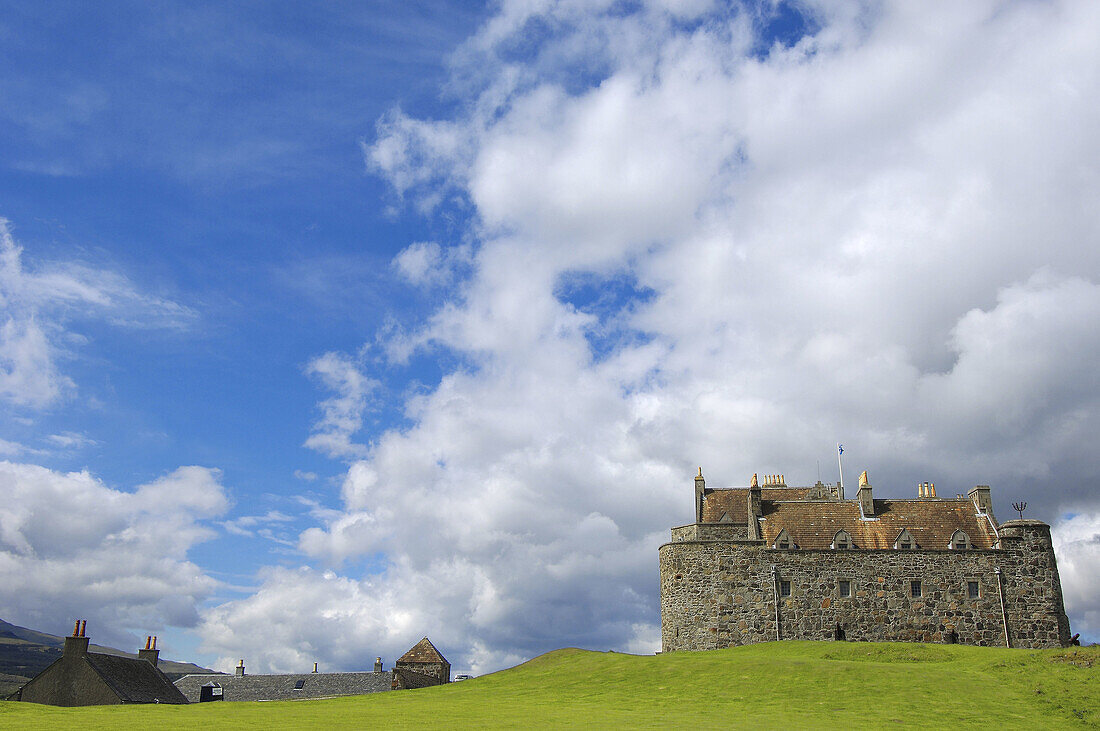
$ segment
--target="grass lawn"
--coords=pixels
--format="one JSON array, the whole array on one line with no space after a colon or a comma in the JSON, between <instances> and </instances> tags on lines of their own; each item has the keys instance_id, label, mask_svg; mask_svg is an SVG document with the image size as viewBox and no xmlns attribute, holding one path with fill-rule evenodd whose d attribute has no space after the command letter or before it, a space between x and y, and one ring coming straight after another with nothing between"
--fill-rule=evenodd
<instances>
[{"instance_id":1,"label":"grass lawn","mask_svg":"<svg viewBox=\"0 0 1100 731\"><path fill-rule=\"evenodd\" d=\"M541 727L716 728L743 727L795 729L811 727L1028 728L1100 727L1100 647L1040 651L894 643L777 642L710 652L644 656L565 649L549 653L514 668L449 686L327 700L260 703L212 703L183 706L118 706L59 708L12 702L0 702L0 728L309 728L375 727L498 728Z\"/></svg>"}]
</instances>

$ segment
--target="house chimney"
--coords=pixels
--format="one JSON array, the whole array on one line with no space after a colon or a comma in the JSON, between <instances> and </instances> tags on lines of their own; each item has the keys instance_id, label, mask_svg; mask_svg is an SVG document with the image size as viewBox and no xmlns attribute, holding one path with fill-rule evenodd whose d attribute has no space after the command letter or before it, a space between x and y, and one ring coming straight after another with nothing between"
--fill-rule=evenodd
<instances>
[{"instance_id":1,"label":"house chimney","mask_svg":"<svg viewBox=\"0 0 1100 731\"><path fill-rule=\"evenodd\" d=\"M936 497L935 484L930 482L928 484L928 497L934 498Z\"/></svg>"},{"instance_id":2,"label":"house chimney","mask_svg":"<svg viewBox=\"0 0 1100 731\"><path fill-rule=\"evenodd\" d=\"M244 677L245 673L244 661L241 658L238 665L235 669L235 673L236 677Z\"/></svg>"},{"instance_id":3,"label":"house chimney","mask_svg":"<svg viewBox=\"0 0 1100 731\"><path fill-rule=\"evenodd\" d=\"M84 636L84 632L86 625L86 621L77 620L74 626L74 631L72 636L66 637L64 641L63 656L79 656L87 654L89 642L88 638Z\"/></svg>"},{"instance_id":4,"label":"house chimney","mask_svg":"<svg viewBox=\"0 0 1100 731\"><path fill-rule=\"evenodd\" d=\"M978 512L992 516L993 512L989 485L978 485L968 491L967 496L975 506Z\"/></svg>"},{"instance_id":5,"label":"house chimney","mask_svg":"<svg viewBox=\"0 0 1100 731\"><path fill-rule=\"evenodd\" d=\"M313 667L313 673L318 673L318 663L316 662L314 662Z\"/></svg>"},{"instance_id":6,"label":"house chimney","mask_svg":"<svg viewBox=\"0 0 1100 731\"><path fill-rule=\"evenodd\" d=\"M139 659L149 661L155 668L159 663L159 650L156 646L156 636L148 636L146 643L145 648L139 650L138 655Z\"/></svg>"},{"instance_id":7,"label":"house chimney","mask_svg":"<svg viewBox=\"0 0 1100 731\"><path fill-rule=\"evenodd\" d=\"M695 488L695 496L696 518L697 523L702 522L703 506L703 501L705 493L705 481L703 476L701 467L699 467L698 473L694 480Z\"/></svg>"},{"instance_id":8,"label":"house chimney","mask_svg":"<svg viewBox=\"0 0 1100 731\"><path fill-rule=\"evenodd\" d=\"M383 664L380 657L376 657L376 660L374 666L374 672L382 672L383 668Z\"/></svg>"},{"instance_id":9,"label":"house chimney","mask_svg":"<svg viewBox=\"0 0 1100 731\"><path fill-rule=\"evenodd\" d=\"M872 495L872 488L868 478L867 472L865 469L860 476L859 481L859 487L857 493L857 498L863 518L868 518L873 517L875 513L874 505Z\"/></svg>"}]
</instances>

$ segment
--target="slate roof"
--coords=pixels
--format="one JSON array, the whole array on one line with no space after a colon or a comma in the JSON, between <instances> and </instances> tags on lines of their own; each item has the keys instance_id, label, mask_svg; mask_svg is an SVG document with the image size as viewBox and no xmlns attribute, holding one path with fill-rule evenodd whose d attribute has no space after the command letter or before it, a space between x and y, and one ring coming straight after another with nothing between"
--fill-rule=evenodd
<instances>
[{"instance_id":1,"label":"slate roof","mask_svg":"<svg viewBox=\"0 0 1100 731\"><path fill-rule=\"evenodd\" d=\"M98 653L87 653L84 657L88 663L117 695L123 703L157 703L184 704L188 702L184 695L173 685L166 675L148 661Z\"/></svg>"},{"instance_id":2,"label":"slate roof","mask_svg":"<svg viewBox=\"0 0 1100 731\"><path fill-rule=\"evenodd\" d=\"M802 501L776 501L762 502L762 519L760 525L767 545L772 545L784 527L799 549L829 549L836 531L843 529L851 534L856 549L892 549L896 539L903 529L908 529L920 549L947 549L952 535L958 528L967 533L975 549L992 549L996 539L988 519L978 513L969 499L932 499L874 500L875 520L862 520L857 500Z\"/></svg>"},{"instance_id":3,"label":"slate roof","mask_svg":"<svg viewBox=\"0 0 1100 731\"><path fill-rule=\"evenodd\" d=\"M427 637L425 637L411 648L396 661L399 663L443 663L450 665L434 645L430 641Z\"/></svg>"},{"instance_id":4,"label":"slate roof","mask_svg":"<svg viewBox=\"0 0 1100 731\"><path fill-rule=\"evenodd\" d=\"M223 687L223 701L244 701L289 700L358 695L391 690L393 678L392 671L373 672L315 673L240 676L223 674L197 674L187 675L177 680L174 684L190 702L199 702L201 687L209 683L216 683ZM302 681L302 689L294 690L297 681Z\"/></svg>"}]
</instances>

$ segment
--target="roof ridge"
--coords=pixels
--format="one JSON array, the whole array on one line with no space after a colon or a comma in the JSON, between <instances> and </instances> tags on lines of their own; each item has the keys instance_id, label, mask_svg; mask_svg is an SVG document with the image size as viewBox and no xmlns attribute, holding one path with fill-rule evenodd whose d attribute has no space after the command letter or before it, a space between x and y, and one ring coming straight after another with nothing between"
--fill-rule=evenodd
<instances>
[{"instance_id":1,"label":"roof ridge","mask_svg":"<svg viewBox=\"0 0 1100 731\"><path fill-rule=\"evenodd\" d=\"M397 662L446 662L445 658L426 636L425 636L397 660ZM426 654L426 658L420 656L420 652Z\"/></svg>"}]
</instances>

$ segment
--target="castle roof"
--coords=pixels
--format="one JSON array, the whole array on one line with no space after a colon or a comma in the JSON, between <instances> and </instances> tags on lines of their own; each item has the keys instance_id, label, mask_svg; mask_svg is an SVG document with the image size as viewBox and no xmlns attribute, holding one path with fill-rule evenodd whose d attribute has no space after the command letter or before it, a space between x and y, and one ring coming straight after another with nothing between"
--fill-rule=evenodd
<instances>
[{"instance_id":1,"label":"castle roof","mask_svg":"<svg viewBox=\"0 0 1100 731\"><path fill-rule=\"evenodd\" d=\"M812 488L792 487L761 487L761 532L768 545L773 543L784 528L797 547L805 549L829 549L837 530L849 532L855 548L890 549L903 529L907 529L920 549L946 549L957 529L968 534L974 549L991 549L997 539L988 517L979 513L968 498L874 499L875 513L872 519L863 519L857 500L809 499ZM705 496L701 522L745 524L748 519L747 501L749 488L710 489Z\"/></svg>"},{"instance_id":2,"label":"castle roof","mask_svg":"<svg viewBox=\"0 0 1100 731\"><path fill-rule=\"evenodd\" d=\"M855 549L891 549L902 530L908 530L920 549L947 549L955 530L965 531L975 549L988 549L993 547L996 537L986 516L977 513L973 503L966 499L924 499L876 500L874 519L862 519L857 500L813 501L782 501L762 502L762 534L768 544L773 544L782 529L786 529L796 546L803 549L829 549L837 531L844 530L850 534Z\"/></svg>"},{"instance_id":3,"label":"castle roof","mask_svg":"<svg viewBox=\"0 0 1100 731\"><path fill-rule=\"evenodd\" d=\"M411 648L396 661L399 663L444 663L449 665L446 660L430 641L427 637L425 637Z\"/></svg>"},{"instance_id":4,"label":"castle roof","mask_svg":"<svg viewBox=\"0 0 1100 731\"><path fill-rule=\"evenodd\" d=\"M702 523L732 522L742 524L747 521L747 499L749 488L726 488L722 489L708 490L704 501ZM777 488L764 487L760 488L762 501L788 501L795 500L802 501L807 498L812 488L806 487L785 487Z\"/></svg>"}]
</instances>

